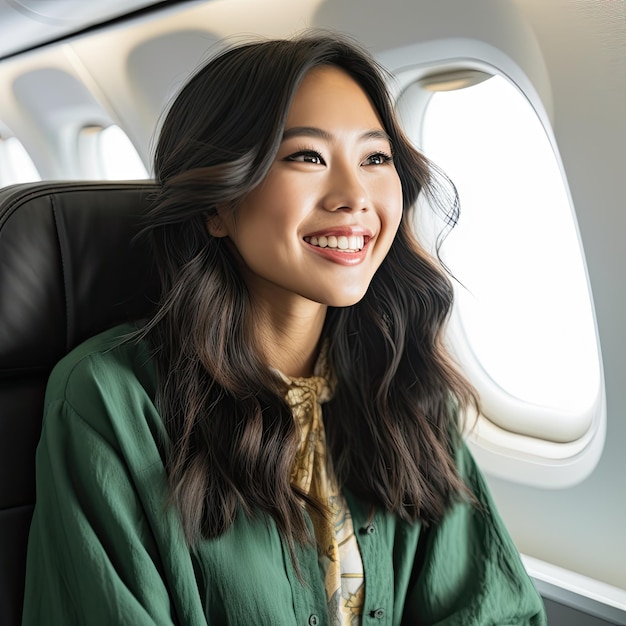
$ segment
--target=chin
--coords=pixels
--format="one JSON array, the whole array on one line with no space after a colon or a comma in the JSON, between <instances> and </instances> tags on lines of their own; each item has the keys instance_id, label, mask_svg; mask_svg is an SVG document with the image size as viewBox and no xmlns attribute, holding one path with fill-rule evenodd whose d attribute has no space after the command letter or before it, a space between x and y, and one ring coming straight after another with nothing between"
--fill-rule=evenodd
<instances>
[{"instance_id":1,"label":"chin","mask_svg":"<svg viewBox=\"0 0 626 626\"><path fill-rule=\"evenodd\" d=\"M347 294L335 297L327 300L326 303L328 306L336 308L343 308L355 305L361 301L365 295L366 291L364 291L357 294Z\"/></svg>"}]
</instances>

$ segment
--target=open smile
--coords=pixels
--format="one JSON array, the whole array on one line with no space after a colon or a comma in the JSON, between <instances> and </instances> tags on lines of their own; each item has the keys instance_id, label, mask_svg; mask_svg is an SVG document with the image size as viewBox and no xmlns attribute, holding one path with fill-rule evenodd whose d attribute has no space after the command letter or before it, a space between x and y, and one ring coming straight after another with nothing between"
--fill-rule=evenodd
<instances>
[{"instance_id":1,"label":"open smile","mask_svg":"<svg viewBox=\"0 0 626 626\"><path fill-rule=\"evenodd\" d=\"M362 235L352 235L348 236L342 235L338 236L332 235L327 236L322 235L320 236L312 236L304 237L304 240L311 245L321 248L326 248L339 250L343 252L358 252L363 249L367 238Z\"/></svg>"},{"instance_id":2,"label":"open smile","mask_svg":"<svg viewBox=\"0 0 626 626\"><path fill-rule=\"evenodd\" d=\"M320 231L303 237L303 241L308 245L310 250L319 256L334 263L345 266L356 266L363 262L368 256L369 247L374 237L370 231L361 227L350 227L328 231Z\"/></svg>"}]
</instances>

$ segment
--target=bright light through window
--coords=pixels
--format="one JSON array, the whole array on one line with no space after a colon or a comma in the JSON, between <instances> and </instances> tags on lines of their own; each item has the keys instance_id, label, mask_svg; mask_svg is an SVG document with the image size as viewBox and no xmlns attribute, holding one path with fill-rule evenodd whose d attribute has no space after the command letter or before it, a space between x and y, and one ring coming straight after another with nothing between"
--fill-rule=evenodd
<instances>
[{"instance_id":1,"label":"bright light through window","mask_svg":"<svg viewBox=\"0 0 626 626\"><path fill-rule=\"evenodd\" d=\"M98 136L99 144L99 151L104 172L104 178L113 180L122 179L142 179L148 177L147 171L136 150L126 134L117 125L111 125L100 132Z\"/></svg>"},{"instance_id":2,"label":"bright light through window","mask_svg":"<svg viewBox=\"0 0 626 626\"><path fill-rule=\"evenodd\" d=\"M15 137L10 136L5 139L0 138L0 186L5 186L13 184L37 181L42 180L30 157L21 142Z\"/></svg>"},{"instance_id":3,"label":"bright light through window","mask_svg":"<svg viewBox=\"0 0 626 626\"><path fill-rule=\"evenodd\" d=\"M600 390L600 373L594 323L581 250L568 197L555 155L538 117L526 99L505 79L497 76L469 88L435 93L429 102L423 122L421 145L426 155L439 164L456 184L461 200L461 221L444 242L440 255L462 285L457 291L458 313L470 348L488 375L509 394L528 402L578 413L594 405Z\"/></svg>"},{"instance_id":4,"label":"bright light through window","mask_svg":"<svg viewBox=\"0 0 626 626\"><path fill-rule=\"evenodd\" d=\"M111 125L105 128L101 126L86 126L81 129L78 138L78 145L82 175L87 178L114 180L131 180L148 178L148 173L132 142L120 127L115 125Z\"/></svg>"}]
</instances>

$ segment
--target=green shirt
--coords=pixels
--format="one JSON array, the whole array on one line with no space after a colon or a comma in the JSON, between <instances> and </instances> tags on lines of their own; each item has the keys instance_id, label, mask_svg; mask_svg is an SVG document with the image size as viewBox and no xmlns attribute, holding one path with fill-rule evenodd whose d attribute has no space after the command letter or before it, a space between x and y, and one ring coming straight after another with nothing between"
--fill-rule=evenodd
<instances>
[{"instance_id":1,"label":"green shirt","mask_svg":"<svg viewBox=\"0 0 626 626\"><path fill-rule=\"evenodd\" d=\"M120 342L120 337L134 328L124 325L86 341L58 364L49 381L42 435L37 454L37 500L30 534L23 624L62 626L162 625L303 626L328 625L324 583L314 545L297 546L297 557L304 584L297 578L287 549L272 519L239 515L229 531L217 539L203 541L193 551L186 545L176 511L166 505L167 477L159 445L166 433L154 405L155 368L146 343ZM464 625L546 624L542 604L494 507L482 477L467 449L462 447L457 458L461 473L482 506L455 504L441 524L427 531L418 524L408 524L346 493L362 555L366 585L363 625Z\"/></svg>"}]
</instances>

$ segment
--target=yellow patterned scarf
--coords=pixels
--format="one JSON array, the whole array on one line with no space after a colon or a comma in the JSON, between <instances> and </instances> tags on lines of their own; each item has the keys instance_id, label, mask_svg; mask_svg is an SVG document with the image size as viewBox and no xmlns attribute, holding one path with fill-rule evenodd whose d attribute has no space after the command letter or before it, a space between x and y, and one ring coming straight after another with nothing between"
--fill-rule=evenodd
<instances>
[{"instance_id":1,"label":"yellow patterned scarf","mask_svg":"<svg viewBox=\"0 0 626 626\"><path fill-rule=\"evenodd\" d=\"M332 398L332 379L323 350L317 362L314 376L305 378L283 378L288 385L286 400L292 409L299 430L300 446L291 476L292 483L297 485L317 501L328 508L328 515L323 517L311 511L315 535L320 555L320 563L326 573L326 587L329 615L333 626L360 626L364 595L364 581L362 561L354 531L351 516L345 499L339 489L326 454L326 443L321 404Z\"/></svg>"}]
</instances>

